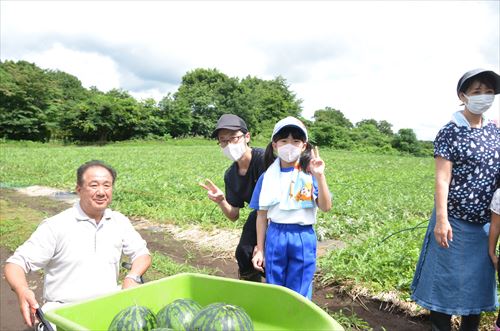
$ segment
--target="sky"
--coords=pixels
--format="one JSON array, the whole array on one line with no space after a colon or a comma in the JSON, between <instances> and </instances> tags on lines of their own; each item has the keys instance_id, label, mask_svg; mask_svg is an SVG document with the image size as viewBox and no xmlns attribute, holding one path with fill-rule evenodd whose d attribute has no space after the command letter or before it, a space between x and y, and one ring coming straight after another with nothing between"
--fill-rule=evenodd
<instances>
[{"instance_id":1,"label":"sky","mask_svg":"<svg viewBox=\"0 0 500 331\"><path fill-rule=\"evenodd\" d=\"M392 124L394 132L402 128L412 128L420 140L432 140L454 112L463 108L456 94L457 81L466 71L476 68L484 68L500 73L500 1L209 1L26 1L0 0L0 60L26 60L46 69L62 70L79 78L85 87L95 86L103 92L117 87L126 90L139 100L151 97L158 101L169 93L177 91L183 75L197 68L214 68L231 77L243 78L249 75L264 79L285 78L290 88L302 102L302 116L310 120L316 110L331 107L340 111L353 123L366 119L385 120ZM500 104L498 96L486 116L492 119L500 119Z\"/></svg>"}]
</instances>

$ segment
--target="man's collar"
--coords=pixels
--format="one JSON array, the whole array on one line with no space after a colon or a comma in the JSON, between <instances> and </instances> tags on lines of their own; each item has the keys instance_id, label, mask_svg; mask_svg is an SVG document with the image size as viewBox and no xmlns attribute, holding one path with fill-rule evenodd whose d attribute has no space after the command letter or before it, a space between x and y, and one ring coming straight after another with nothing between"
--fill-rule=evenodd
<instances>
[{"instance_id":1,"label":"man's collar","mask_svg":"<svg viewBox=\"0 0 500 331\"><path fill-rule=\"evenodd\" d=\"M76 212L76 219L80 221L90 220L91 218L85 213L81 207L80 202L76 202L74 205L74 208ZM104 212L103 216L101 220L110 219L111 217L111 209L107 208L106 208Z\"/></svg>"}]
</instances>

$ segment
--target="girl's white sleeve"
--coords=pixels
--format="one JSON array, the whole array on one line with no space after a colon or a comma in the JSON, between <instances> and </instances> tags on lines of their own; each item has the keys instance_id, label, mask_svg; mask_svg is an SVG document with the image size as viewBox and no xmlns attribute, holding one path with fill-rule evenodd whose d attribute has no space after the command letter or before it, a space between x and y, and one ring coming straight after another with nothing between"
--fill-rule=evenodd
<instances>
[{"instance_id":1,"label":"girl's white sleeve","mask_svg":"<svg viewBox=\"0 0 500 331\"><path fill-rule=\"evenodd\" d=\"M490 207L491 211L499 215L500 215L500 189L497 189L494 194L492 199Z\"/></svg>"}]
</instances>

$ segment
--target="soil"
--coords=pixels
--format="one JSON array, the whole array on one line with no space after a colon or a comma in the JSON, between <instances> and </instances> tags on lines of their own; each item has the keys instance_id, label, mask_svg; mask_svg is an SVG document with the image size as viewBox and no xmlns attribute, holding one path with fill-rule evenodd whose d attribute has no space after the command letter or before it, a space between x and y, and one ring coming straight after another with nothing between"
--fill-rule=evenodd
<instances>
[{"instance_id":1,"label":"soil","mask_svg":"<svg viewBox=\"0 0 500 331\"><path fill-rule=\"evenodd\" d=\"M367 322L374 331L383 330L410 331L430 330L430 325L426 317L414 318L405 314L384 303L370 299L352 298L345 294L340 293L339 289L333 286L323 287L316 284L313 294L313 302L330 312L335 312L342 310L343 314L349 316L354 312L358 318ZM157 251L172 258L176 262L189 264L201 268L205 267L215 270L215 274L222 277L237 278L237 265L235 260L228 251L219 251L213 248L201 247L197 244L196 239L178 239L177 231L165 231L165 227L159 225L153 226L149 225L145 226L145 220L132 220L138 230L146 241L151 252ZM20 313L16 295L12 292L4 279L3 268L5 261L12 252L0 245L0 261L2 268L1 276L0 309L0 330L31 330L24 324ZM29 196L24 193L4 189L0 189L0 197L5 200L9 200L14 205L21 205L53 215L69 207L67 201L56 201L43 196ZM41 274L35 273L28 275L29 285L35 292L37 300L41 301L43 282ZM331 246L342 245L335 242L326 243Z\"/></svg>"}]
</instances>

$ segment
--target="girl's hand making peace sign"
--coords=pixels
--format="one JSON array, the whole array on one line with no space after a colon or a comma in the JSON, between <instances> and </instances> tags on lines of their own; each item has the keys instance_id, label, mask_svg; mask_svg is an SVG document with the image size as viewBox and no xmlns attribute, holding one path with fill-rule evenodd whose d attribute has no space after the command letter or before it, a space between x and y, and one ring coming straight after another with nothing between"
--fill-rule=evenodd
<instances>
[{"instance_id":1,"label":"girl's hand making peace sign","mask_svg":"<svg viewBox=\"0 0 500 331\"><path fill-rule=\"evenodd\" d=\"M316 177L324 174L325 166L325 162L320 158L319 153L317 146L311 150L311 159L308 167L311 174Z\"/></svg>"}]
</instances>

